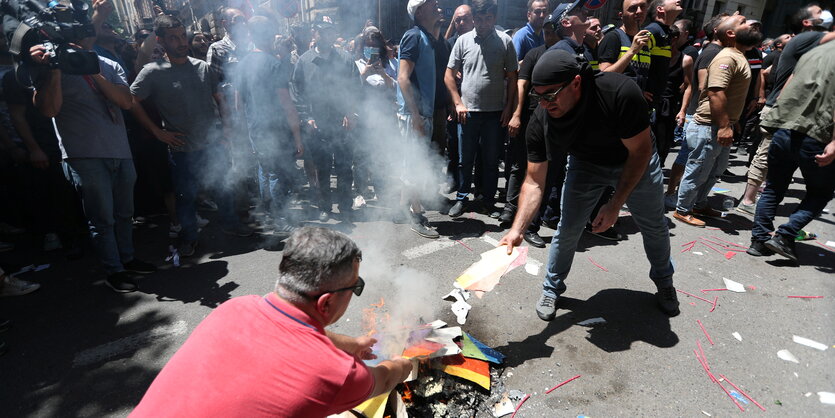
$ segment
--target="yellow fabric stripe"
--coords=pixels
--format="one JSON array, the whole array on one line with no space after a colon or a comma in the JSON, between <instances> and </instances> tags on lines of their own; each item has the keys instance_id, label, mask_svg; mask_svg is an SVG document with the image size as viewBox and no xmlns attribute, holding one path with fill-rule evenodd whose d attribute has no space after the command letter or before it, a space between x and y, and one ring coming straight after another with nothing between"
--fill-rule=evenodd
<instances>
[{"instance_id":1,"label":"yellow fabric stripe","mask_svg":"<svg viewBox=\"0 0 835 418\"><path fill-rule=\"evenodd\" d=\"M654 56L658 56L662 57L671 58L671 51L669 46L665 47L654 47L650 49L650 55Z\"/></svg>"}]
</instances>

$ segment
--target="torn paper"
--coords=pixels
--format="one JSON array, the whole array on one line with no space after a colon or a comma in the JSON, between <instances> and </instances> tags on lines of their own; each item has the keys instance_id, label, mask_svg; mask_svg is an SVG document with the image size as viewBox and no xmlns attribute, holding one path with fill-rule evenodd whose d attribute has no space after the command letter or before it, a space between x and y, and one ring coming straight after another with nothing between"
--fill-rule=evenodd
<instances>
[{"instance_id":1,"label":"torn paper","mask_svg":"<svg viewBox=\"0 0 835 418\"><path fill-rule=\"evenodd\" d=\"M835 393L827 392L817 392L819 399L821 403L826 404L835 405Z\"/></svg>"},{"instance_id":2,"label":"torn paper","mask_svg":"<svg viewBox=\"0 0 835 418\"><path fill-rule=\"evenodd\" d=\"M736 292L738 293L742 293L746 292L745 288L742 284L729 279L728 279L724 277L722 278L726 288L730 291Z\"/></svg>"},{"instance_id":3,"label":"torn paper","mask_svg":"<svg viewBox=\"0 0 835 418\"><path fill-rule=\"evenodd\" d=\"M469 298L469 292L460 288L460 286L457 282L453 284L456 288L442 298L445 300L454 301L451 307L452 311L456 317L457 322L462 325L466 323L466 318L472 306L465 301Z\"/></svg>"},{"instance_id":4,"label":"torn paper","mask_svg":"<svg viewBox=\"0 0 835 418\"><path fill-rule=\"evenodd\" d=\"M499 282L502 276L514 268L525 264L527 260L527 255L528 247L514 247L511 254L507 255L507 246L501 246L481 254L481 259L466 269L456 280L456 281L462 288L476 292L476 296L482 297L483 293L491 291Z\"/></svg>"},{"instance_id":5,"label":"torn paper","mask_svg":"<svg viewBox=\"0 0 835 418\"><path fill-rule=\"evenodd\" d=\"M600 324L606 324L606 320L605 319L601 317L596 317L598 318L593 318L582 321L578 323L577 324L577 325L584 326L592 326Z\"/></svg>"},{"instance_id":6,"label":"torn paper","mask_svg":"<svg viewBox=\"0 0 835 418\"><path fill-rule=\"evenodd\" d=\"M827 345L805 338L794 335L793 337L793 341L799 344L803 345L819 350L823 351L827 349Z\"/></svg>"},{"instance_id":7,"label":"torn paper","mask_svg":"<svg viewBox=\"0 0 835 418\"><path fill-rule=\"evenodd\" d=\"M737 332L733 332L732 334L734 338L735 338L739 341L742 341L742 339L741 335Z\"/></svg>"},{"instance_id":8,"label":"torn paper","mask_svg":"<svg viewBox=\"0 0 835 418\"><path fill-rule=\"evenodd\" d=\"M492 411L494 417L498 418L514 413L515 409L512 403L506 394L505 394L498 403L493 406Z\"/></svg>"},{"instance_id":9,"label":"torn paper","mask_svg":"<svg viewBox=\"0 0 835 418\"><path fill-rule=\"evenodd\" d=\"M789 351L784 349L785 350L779 350L777 354L780 359L800 364L799 363L799 361L796 356L795 356L790 352Z\"/></svg>"},{"instance_id":10,"label":"torn paper","mask_svg":"<svg viewBox=\"0 0 835 418\"><path fill-rule=\"evenodd\" d=\"M525 263L525 271L529 274L536 276L538 276L540 271L539 265L531 263L527 263L526 265Z\"/></svg>"}]
</instances>

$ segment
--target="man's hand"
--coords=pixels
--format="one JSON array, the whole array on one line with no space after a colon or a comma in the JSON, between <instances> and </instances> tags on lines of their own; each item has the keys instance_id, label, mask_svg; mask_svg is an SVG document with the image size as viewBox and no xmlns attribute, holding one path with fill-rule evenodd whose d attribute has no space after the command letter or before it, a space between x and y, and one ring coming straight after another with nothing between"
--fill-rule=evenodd
<instances>
[{"instance_id":1,"label":"man's hand","mask_svg":"<svg viewBox=\"0 0 835 418\"><path fill-rule=\"evenodd\" d=\"M685 112L682 111L677 114L675 118L677 126L682 127L683 127L686 117Z\"/></svg>"},{"instance_id":2,"label":"man's hand","mask_svg":"<svg viewBox=\"0 0 835 418\"><path fill-rule=\"evenodd\" d=\"M501 238L498 245L500 246L505 245L507 248L507 253L509 256L512 252L514 247L520 246L523 239L523 235L519 232L512 229L507 232L507 234Z\"/></svg>"},{"instance_id":3,"label":"man's hand","mask_svg":"<svg viewBox=\"0 0 835 418\"><path fill-rule=\"evenodd\" d=\"M507 125L508 129L508 133L509 137L514 138L518 135L521 125L521 117L515 113L510 120Z\"/></svg>"},{"instance_id":4,"label":"man's hand","mask_svg":"<svg viewBox=\"0 0 835 418\"><path fill-rule=\"evenodd\" d=\"M817 155L814 157L817 164L821 167L827 166L832 163L835 158L835 141L830 141L826 146L822 154Z\"/></svg>"},{"instance_id":5,"label":"man's hand","mask_svg":"<svg viewBox=\"0 0 835 418\"><path fill-rule=\"evenodd\" d=\"M39 147L29 152L29 160L33 167L40 169L46 169L49 165L49 160L46 154Z\"/></svg>"},{"instance_id":6,"label":"man's hand","mask_svg":"<svg viewBox=\"0 0 835 418\"><path fill-rule=\"evenodd\" d=\"M35 64L47 65L49 62L49 56L46 52L46 48L43 45L40 44L30 47L30 55L32 59Z\"/></svg>"},{"instance_id":7,"label":"man's hand","mask_svg":"<svg viewBox=\"0 0 835 418\"><path fill-rule=\"evenodd\" d=\"M717 139L718 143L722 146L729 146L733 143L734 131L732 127L728 126L729 127L723 127L718 129L717 135Z\"/></svg>"},{"instance_id":8,"label":"man's hand","mask_svg":"<svg viewBox=\"0 0 835 418\"><path fill-rule=\"evenodd\" d=\"M458 122L463 125L466 124L467 115L469 111L466 106L462 103L456 105L456 113Z\"/></svg>"},{"instance_id":9,"label":"man's hand","mask_svg":"<svg viewBox=\"0 0 835 418\"><path fill-rule=\"evenodd\" d=\"M500 118L501 126L503 127L507 127L513 115L514 111L511 109L506 107L503 111Z\"/></svg>"},{"instance_id":10,"label":"man's hand","mask_svg":"<svg viewBox=\"0 0 835 418\"><path fill-rule=\"evenodd\" d=\"M603 232L614 226L618 218L619 214L620 208L614 205L613 205L611 201L603 205L598 212L598 215L592 223L592 232L597 233Z\"/></svg>"},{"instance_id":11,"label":"man's hand","mask_svg":"<svg viewBox=\"0 0 835 418\"><path fill-rule=\"evenodd\" d=\"M647 44L649 40L650 36L650 32L647 30L642 30L637 33L633 39L632 45L631 45L630 49L633 55L637 55L641 49L643 49Z\"/></svg>"},{"instance_id":12,"label":"man's hand","mask_svg":"<svg viewBox=\"0 0 835 418\"><path fill-rule=\"evenodd\" d=\"M652 103L653 99L653 95L652 93L648 91L644 91L643 94L644 97L647 102L648 103Z\"/></svg>"},{"instance_id":13,"label":"man's hand","mask_svg":"<svg viewBox=\"0 0 835 418\"><path fill-rule=\"evenodd\" d=\"M377 340L373 338L365 336L355 338L355 350L351 354L363 360L372 360L378 357L372 353L372 349L373 345L377 343Z\"/></svg>"},{"instance_id":14,"label":"man's hand","mask_svg":"<svg viewBox=\"0 0 835 418\"><path fill-rule=\"evenodd\" d=\"M157 139L173 147L180 147L186 144L184 140L183 141L184 134L177 132L169 131L162 129L158 129L154 134Z\"/></svg>"}]
</instances>

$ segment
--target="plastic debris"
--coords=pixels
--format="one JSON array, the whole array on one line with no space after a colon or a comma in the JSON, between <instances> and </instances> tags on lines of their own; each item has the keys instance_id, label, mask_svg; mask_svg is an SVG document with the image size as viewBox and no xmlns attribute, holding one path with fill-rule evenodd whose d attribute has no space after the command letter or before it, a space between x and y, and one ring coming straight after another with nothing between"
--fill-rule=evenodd
<instances>
[{"instance_id":1,"label":"plastic debris","mask_svg":"<svg viewBox=\"0 0 835 418\"><path fill-rule=\"evenodd\" d=\"M809 299L820 299L825 297L823 296L787 296L787 298Z\"/></svg>"},{"instance_id":2,"label":"plastic debris","mask_svg":"<svg viewBox=\"0 0 835 418\"><path fill-rule=\"evenodd\" d=\"M577 375L567 380L562 382L551 388L545 391L546 395L550 393L556 389L572 381L581 377L581 375Z\"/></svg>"},{"instance_id":3,"label":"plastic debris","mask_svg":"<svg viewBox=\"0 0 835 418\"><path fill-rule=\"evenodd\" d=\"M739 393L735 391L730 391L731 396L732 396L739 401L747 405L748 404L750 403L746 398Z\"/></svg>"},{"instance_id":4,"label":"plastic debris","mask_svg":"<svg viewBox=\"0 0 835 418\"><path fill-rule=\"evenodd\" d=\"M800 230L795 238L795 241L813 240L814 239L818 237L815 233L802 230Z\"/></svg>"},{"instance_id":5,"label":"plastic debris","mask_svg":"<svg viewBox=\"0 0 835 418\"><path fill-rule=\"evenodd\" d=\"M817 392L819 399L821 403L826 404L835 405L835 393L827 392Z\"/></svg>"},{"instance_id":6,"label":"plastic debris","mask_svg":"<svg viewBox=\"0 0 835 418\"><path fill-rule=\"evenodd\" d=\"M500 400L499 402L494 405L492 409L492 413L494 417L498 418L514 413L515 409L512 403L506 393Z\"/></svg>"},{"instance_id":7,"label":"plastic debris","mask_svg":"<svg viewBox=\"0 0 835 418\"><path fill-rule=\"evenodd\" d=\"M610 271L604 267L593 260L591 256L588 257L588 258L591 263L600 269L606 272Z\"/></svg>"},{"instance_id":8,"label":"plastic debris","mask_svg":"<svg viewBox=\"0 0 835 418\"><path fill-rule=\"evenodd\" d=\"M711 345L714 345L714 343L712 339L708 333L704 326L700 320L697 320L697 322L700 327L707 338Z\"/></svg>"},{"instance_id":9,"label":"plastic debris","mask_svg":"<svg viewBox=\"0 0 835 418\"><path fill-rule=\"evenodd\" d=\"M737 332L733 332L732 335L735 338L739 341L740 341L741 343L742 339L741 335Z\"/></svg>"},{"instance_id":10,"label":"plastic debris","mask_svg":"<svg viewBox=\"0 0 835 418\"><path fill-rule=\"evenodd\" d=\"M728 279L724 277L722 278L726 288L730 291L739 293L743 293L746 292L745 288L742 284L729 279Z\"/></svg>"},{"instance_id":11,"label":"plastic debris","mask_svg":"<svg viewBox=\"0 0 835 418\"><path fill-rule=\"evenodd\" d=\"M796 356L795 356L790 352L789 351L784 349L785 350L779 350L777 354L779 358L784 360L786 361L793 362L799 364L799 361Z\"/></svg>"},{"instance_id":12,"label":"plastic debris","mask_svg":"<svg viewBox=\"0 0 835 418\"><path fill-rule=\"evenodd\" d=\"M600 317L596 317L598 318L593 318L582 321L578 323L577 324L577 325L584 326L592 326L600 324L606 324L607 321L604 318Z\"/></svg>"},{"instance_id":13,"label":"plastic debris","mask_svg":"<svg viewBox=\"0 0 835 418\"><path fill-rule=\"evenodd\" d=\"M794 335L793 337L793 341L799 344L807 346L821 351L825 351L828 348L827 345L805 338Z\"/></svg>"}]
</instances>

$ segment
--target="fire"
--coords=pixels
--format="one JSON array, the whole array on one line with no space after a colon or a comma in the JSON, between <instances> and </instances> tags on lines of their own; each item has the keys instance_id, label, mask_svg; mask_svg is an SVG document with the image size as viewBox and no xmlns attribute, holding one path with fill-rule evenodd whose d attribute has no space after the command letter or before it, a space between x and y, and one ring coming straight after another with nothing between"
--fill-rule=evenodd
<instances>
[{"instance_id":1,"label":"fire","mask_svg":"<svg viewBox=\"0 0 835 418\"><path fill-rule=\"evenodd\" d=\"M371 304L369 308L363 309L362 319L363 329L366 330L366 336L370 337L376 334L378 329L377 330L378 319L377 311L385 306L384 298L381 297L380 302ZM387 312L383 318L383 322L387 322L390 317Z\"/></svg>"},{"instance_id":2,"label":"fire","mask_svg":"<svg viewBox=\"0 0 835 418\"><path fill-rule=\"evenodd\" d=\"M412 403L413 393L410 388L408 383L403 383L404 388L403 393L401 397L406 404L410 404Z\"/></svg>"}]
</instances>

